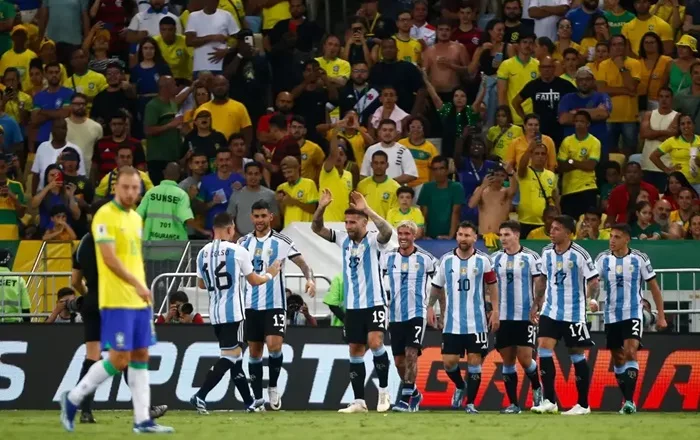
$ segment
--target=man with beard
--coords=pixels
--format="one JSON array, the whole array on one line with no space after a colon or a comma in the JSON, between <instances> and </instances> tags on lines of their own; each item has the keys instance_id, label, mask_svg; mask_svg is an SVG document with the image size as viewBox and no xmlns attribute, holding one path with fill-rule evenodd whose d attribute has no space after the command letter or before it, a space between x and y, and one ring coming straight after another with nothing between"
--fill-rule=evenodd
<instances>
[{"instance_id":1,"label":"man with beard","mask_svg":"<svg viewBox=\"0 0 700 440\"><path fill-rule=\"evenodd\" d=\"M272 219L272 229L279 229L281 225L281 218L275 192L261 184L263 179L263 168L261 164L257 162L249 162L244 166L245 185L241 190L234 192L229 202L227 211L235 220L237 233L241 235L245 235L254 231L253 219L247 213L252 211L252 206L257 202L263 201L267 203Z\"/></svg>"},{"instance_id":2,"label":"man with beard","mask_svg":"<svg viewBox=\"0 0 700 440\"><path fill-rule=\"evenodd\" d=\"M422 75L416 66L409 62L398 60L397 55L398 51L396 41L392 37L382 40L380 49L382 56L382 60L375 64L371 69L369 79L369 83L385 86L392 86L396 91L398 95L398 106L411 114L421 112L425 104L425 98L426 92Z\"/></svg>"},{"instance_id":3,"label":"man with beard","mask_svg":"<svg viewBox=\"0 0 700 440\"><path fill-rule=\"evenodd\" d=\"M668 233L670 223L669 220L670 213L672 212L672 205L665 199L660 199L653 205L653 211L654 223L658 225L661 229L663 238L667 238L664 235Z\"/></svg>"},{"instance_id":4,"label":"man with beard","mask_svg":"<svg viewBox=\"0 0 700 440\"><path fill-rule=\"evenodd\" d=\"M268 144L272 142L270 135L270 120L274 115L281 114L286 118L288 122L291 120L292 115L292 111L294 107L294 99L290 92L282 91L276 97L274 108L275 111L267 114L260 117L257 124L257 138L260 144L269 148Z\"/></svg>"},{"instance_id":5,"label":"man with beard","mask_svg":"<svg viewBox=\"0 0 700 440\"><path fill-rule=\"evenodd\" d=\"M46 89L39 92L34 96L34 108L31 115L30 126L38 130L36 137L36 141L34 145L29 145L30 152L35 152L38 145L49 140L53 122L59 119L65 119L70 113L70 100L74 92L70 88L62 87L60 83L61 66L58 62L47 63L44 68L44 75L48 85Z\"/></svg>"},{"instance_id":6,"label":"man with beard","mask_svg":"<svg viewBox=\"0 0 700 440\"><path fill-rule=\"evenodd\" d=\"M359 62L352 65L350 80L339 92L339 100L340 114L345 115L348 111L353 110L358 113L359 125L365 126L369 121L372 115L381 104L379 100L380 93L378 87L374 87L368 82L369 74L369 66L364 62Z\"/></svg>"},{"instance_id":7,"label":"man with beard","mask_svg":"<svg viewBox=\"0 0 700 440\"><path fill-rule=\"evenodd\" d=\"M71 60L71 64L73 75L69 77L64 81L63 86L67 88L72 89L74 93L81 93L87 96L88 101L87 108L87 113L89 116L92 106L92 102L96 95L107 88L107 83L106 78L102 74L88 68L88 54L81 47L72 53Z\"/></svg>"},{"instance_id":8,"label":"man with beard","mask_svg":"<svg viewBox=\"0 0 700 440\"><path fill-rule=\"evenodd\" d=\"M132 150L134 166L141 171L146 171L146 160L142 145L138 139L128 136L127 129L127 120L126 116L119 112L110 117L109 123L110 133L96 143L92 157L92 162L90 178L93 183L99 182L104 176L116 167L116 161L117 151L120 146L125 144L130 146Z\"/></svg>"},{"instance_id":9,"label":"man with beard","mask_svg":"<svg viewBox=\"0 0 700 440\"><path fill-rule=\"evenodd\" d=\"M508 46L512 45L517 46L523 35L535 35L534 30L534 21L530 19L522 19L522 8L520 0L505 0L503 4L503 13L505 26L504 43ZM504 58L514 55L514 51L508 47L504 52Z\"/></svg>"},{"instance_id":10,"label":"man with beard","mask_svg":"<svg viewBox=\"0 0 700 440\"><path fill-rule=\"evenodd\" d=\"M69 116L66 120L68 132L67 135L67 141L80 147L83 156L87 158L92 158L96 142L103 137L103 129L101 125L88 117L87 114L88 97L81 93L76 93L71 99L71 112ZM85 165L86 175L90 175L91 161L88 161Z\"/></svg>"},{"instance_id":11,"label":"man with beard","mask_svg":"<svg viewBox=\"0 0 700 440\"><path fill-rule=\"evenodd\" d=\"M451 102L454 89L460 85L461 81L461 77L467 73L468 61L469 57L464 45L455 41L451 41L451 29L449 21L445 19L441 19L437 25L437 40L435 45L427 49L423 56L423 66L427 73L430 81L444 102Z\"/></svg>"},{"instance_id":12,"label":"man with beard","mask_svg":"<svg viewBox=\"0 0 700 440\"><path fill-rule=\"evenodd\" d=\"M216 75L213 80L212 93L214 97L212 100L201 105L195 112L195 119L200 111L207 110L210 112L212 120L212 128L217 131L222 133L227 140L232 134L240 132L244 137L247 145L251 145L253 138L253 130L251 121L246 107L241 103L229 98L229 81L222 75Z\"/></svg>"},{"instance_id":13,"label":"man with beard","mask_svg":"<svg viewBox=\"0 0 700 440\"><path fill-rule=\"evenodd\" d=\"M282 268L265 290L249 283L245 284L245 326L245 332L249 349L249 361L248 368L255 401L263 400L263 354L264 344L268 349L269 380L268 391L270 408L275 411L281 408L281 393L276 389L283 362L282 348L286 329L286 299L284 270ZM296 264L306 280L305 293L314 298L316 289L313 273L291 239L285 235L275 232L272 228L273 214L270 206L267 202L260 200L253 204L250 215L254 226L254 231L240 238L237 243L249 252L254 273L264 274L275 262L284 263L286 259Z\"/></svg>"},{"instance_id":14,"label":"man with beard","mask_svg":"<svg viewBox=\"0 0 700 440\"><path fill-rule=\"evenodd\" d=\"M128 82L122 82L123 67L117 62L112 62L106 66L105 76L107 81L107 88L96 95L93 101L93 105L90 117L102 125L105 136L110 134L110 127L109 127L111 116L115 113L115 109L124 109L132 115L136 115L136 99L130 95Z\"/></svg>"},{"instance_id":15,"label":"man with beard","mask_svg":"<svg viewBox=\"0 0 700 440\"><path fill-rule=\"evenodd\" d=\"M512 101L512 106L520 117L524 119L526 114L522 107L522 103L528 99L532 100L534 113L540 116L540 129L542 133L552 138L556 147L560 144L563 138L561 127L557 122L560 99L567 94L576 92L576 87L566 80L555 76L555 62L550 56L540 60L539 69L540 77L528 83Z\"/></svg>"},{"instance_id":16,"label":"man with beard","mask_svg":"<svg viewBox=\"0 0 700 440\"><path fill-rule=\"evenodd\" d=\"M598 92L595 90L596 84L593 72L589 67L585 66L578 69L576 76L578 92L564 95L559 102L558 117L558 121L563 127L563 136L566 137L575 133L574 123L574 116L579 110L583 110L589 113L592 121L589 130L590 134L594 136L601 141L604 151L606 151L608 135L607 125L606 122L612 110L612 104L610 98L607 94Z\"/></svg>"},{"instance_id":17,"label":"man with beard","mask_svg":"<svg viewBox=\"0 0 700 440\"><path fill-rule=\"evenodd\" d=\"M301 116L295 115L292 119L289 128L290 135L299 146L301 154L301 177L311 179L318 185L320 170L325 159L325 154L319 145L307 139L306 140L307 129L305 119Z\"/></svg>"},{"instance_id":18,"label":"man with beard","mask_svg":"<svg viewBox=\"0 0 700 440\"><path fill-rule=\"evenodd\" d=\"M642 180L642 172L641 165L636 162L628 162L625 167L624 172L624 182L611 191L608 200L606 227L610 226L617 223L627 223L629 210L635 206L637 197L642 190L648 192L650 201L658 203L659 197L659 192L654 186Z\"/></svg>"},{"instance_id":19,"label":"man with beard","mask_svg":"<svg viewBox=\"0 0 700 440\"><path fill-rule=\"evenodd\" d=\"M439 301L441 313L439 327L443 329L442 340L442 356L445 372L455 386L451 405L453 409L461 409L465 396L467 401L465 411L469 414L478 414L475 404L481 381L483 354L488 348L488 331L497 332L500 325L497 279L489 256L473 247L477 239L476 226L469 222L461 222L456 233L458 247L442 256L435 276L432 281L432 288L428 308L432 309L435 303ZM468 372L466 385L460 370L459 361L467 353ZM435 325L435 317L432 313L428 316L429 325ZM487 321L486 311L487 305L492 311Z\"/></svg>"},{"instance_id":20,"label":"man with beard","mask_svg":"<svg viewBox=\"0 0 700 440\"><path fill-rule=\"evenodd\" d=\"M651 1L647 0L634 0L634 8L636 12L636 18L623 25L621 33L628 41L628 51L637 56L640 49L640 45L645 34L649 32L655 33L661 38L663 45L663 53L667 55L672 55L674 51L674 32L669 24L657 15L650 14Z\"/></svg>"},{"instance_id":21,"label":"man with beard","mask_svg":"<svg viewBox=\"0 0 700 440\"><path fill-rule=\"evenodd\" d=\"M566 14L566 18L569 19L572 25L572 35L571 39L576 43L580 43L583 38L585 33L590 28L590 21L594 14L599 17L604 14L598 7L599 3L598 0L583 0L582 4L577 8L571 10Z\"/></svg>"}]
</instances>

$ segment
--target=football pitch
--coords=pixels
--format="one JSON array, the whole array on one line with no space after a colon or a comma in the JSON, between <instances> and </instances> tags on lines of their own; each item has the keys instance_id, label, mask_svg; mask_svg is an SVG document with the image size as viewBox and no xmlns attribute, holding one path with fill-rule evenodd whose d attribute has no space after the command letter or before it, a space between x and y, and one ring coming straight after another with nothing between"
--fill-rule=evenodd
<instances>
[{"instance_id":1,"label":"football pitch","mask_svg":"<svg viewBox=\"0 0 700 440\"><path fill-rule=\"evenodd\" d=\"M216 412L206 416L199 416L191 411L172 411L159 421L176 429L176 433L165 437L175 439L200 439L211 440L235 438L245 440L256 438L313 440L350 439L378 439L385 440L415 438L447 439L451 438L488 439L555 439L576 440L581 439L610 440L675 438L700 439L700 413L639 413L631 416L612 413L595 413L587 416L569 417L558 415L537 415L526 413L518 415L503 415L492 413L469 415L463 412L431 411L408 414L386 413L350 414L322 411L287 411L247 414L240 412ZM130 411L96 411L95 416L99 423L92 425L76 424L76 432L66 433L60 425L58 411L0 411L0 437L4 440L52 438L61 438L101 440L120 439L131 434L132 416Z\"/></svg>"}]
</instances>

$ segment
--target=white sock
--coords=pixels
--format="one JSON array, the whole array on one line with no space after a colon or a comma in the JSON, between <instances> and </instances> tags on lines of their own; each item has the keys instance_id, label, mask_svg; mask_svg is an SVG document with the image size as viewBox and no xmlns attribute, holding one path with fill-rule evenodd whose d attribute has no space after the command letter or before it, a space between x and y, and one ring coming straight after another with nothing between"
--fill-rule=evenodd
<instances>
[{"instance_id":1,"label":"white sock","mask_svg":"<svg viewBox=\"0 0 700 440\"><path fill-rule=\"evenodd\" d=\"M80 404L85 397L95 391L98 386L111 377L118 373L118 372L108 360L102 360L104 361L94 363L80 382L69 392L68 397L69 401L76 406Z\"/></svg>"},{"instance_id":2,"label":"white sock","mask_svg":"<svg viewBox=\"0 0 700 440\"><path fill-rule=\"evenodd\" d=\"M149 372L147 368L147 364L131 362L129 366L129 385L131 392L134 411L134 421L137 424L150 420L150 395Z\"/></svg>"}]
</instances>

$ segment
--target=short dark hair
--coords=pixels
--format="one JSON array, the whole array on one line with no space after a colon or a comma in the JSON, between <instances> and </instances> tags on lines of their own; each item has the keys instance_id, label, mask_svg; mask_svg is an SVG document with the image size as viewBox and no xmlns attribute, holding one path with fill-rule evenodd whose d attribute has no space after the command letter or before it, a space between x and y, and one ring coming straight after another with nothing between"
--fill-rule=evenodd
<instances>
[{"instance_id":1,"label":"short dark hair","mask_svg":"<svg viewBox=\"0 0 700 440\"><path fill-rule=\"evenodd\" d=\"M431 160L431 166L438 163L442 163L443 164L447 167L449 167L449 160L446 156L438 155Z\"/></svg>"},{"instance_id":2,"label":"short dark hair","mask_svg":"<svg viewBox=\"0 0 700 440\"><path fill-rule=\"evenodd\" d=\"M266 201L261 199L253 203L252 207L251 208L251 212L258 210L266 210L270 211L271 209L269 203Z\"/></svg>"},{"instance_id":3,"label":"short dark hair","mask_svg":"<svg viewBox=\"0 0 700 440\"><path fill-rule=\"evenodd\" d=\"M508 220L503 222L499 225L499 230L502 229L509 229L519 234L521 231L521 226L519 222L517 221L512 220Z\"/></svg>"},{"instance_id":4,"label":"short dark hair","mask_svg":"<svg viewBox=\"0 0 700 440\"><path fill-rule=\"evenodd\" d=\"M269 126L274 126L278 129L282 130L286 130L287 128L287 120L285 116L283 114L277 113L272 116L269 121Z\"/></svg>"},{"instance_id":5,"label":"short dark hair","mask_svg":"<svg viewBox=\"0 0 700 440\"><path fill-rule=\"evenodd\" d=\"M609 42L607 41L601 41L597 43L595 47L596 49L600 46L603 46L609 49Z\"/></svg>"},{"instance_id":6,"label":"short dark hair","mask_svg":"<svg viewBox=\"0 0 700 440\"><path fill-rule=\"evenodd\" d=\"M249 162L244 165L244 173L248 172L249 168L258 168L261 172L263 168L263 165L256 161L251 161L253 162Z\"/></svg>"},{"instance_id":7,"label":"short dark hair","mask_svg":"<svg viewBox=\"0 0 700 440\"><path fill-rule=\"evenodd\" d=\"M313 58L311 58L303 62L302 67L303 65L303 70L305 70L307 66L311 65L317 68L320 68L320 63L316 60ZM325 41L324 39L324 43L325 45Z\"/></svg>"},{"instance_id":8,"label":"short dark hair","mask_svg":"<svg viewBox=\"0 0 700 440\"><path fill-rule=\"evenodd\" d=\"M217 150L215 156L217 157L221 154L225 153L227 154L231 154L231 152L229 149L225 148L221 148Z\"/></svg>"},{"instance_id":9,"label":"short dark hair","mask_svg":"<svg viewBox=\"0 0 700 440\"><path fill-rule=\"evenodd\" d=\"M396 122L391 119L387 119L389 118L385 119L382 119L379 123L378 128L380 128L384 125L390 125L394 126L395 129L396 127Z\"/></svg>"},{"instance_id":10,"label":"short dark hair","mask_svg":"<svg viewBox=\"0 0 700 440\"><path fill-rule=\"evenodd\" d=\"M49 214L50 217L57 216L55 215L63 214L67 215L69 213L68 212L65 205L61 204L57 205L55 205L50 209Z\"/></svg>"},{"instance_id":11,"label":"short dark hair","mask_svg":"<svg viewBox=\"0 0 700 440\"><path fill-rule=\"evenodd\" d=\"M61 65L59 62L55 61L54 62L50 62L45 64L44 66L44 70L45 72L51 67L57 67L60 71Z\"/></svg>"},{"instance_id":12,"label":"short dark hair","mask_svg":"<svg viewBox=\"0 0 700 440\"><path fill-rule=\"evenodd\" d=\"M213 220L213 229L221 229L229 227L234 225L234 218L229 213L224 211L216 215Z\"/></svg>"},{"instance_id":13,"label":"short dark hair","mask_svg":"<svg viewBox=\"0 0 700 440\"><path fill-rule=\"evenodd\" d=\"M128 151L132 153L133 156L133 150L131 145L129 144L121 144L117 146L116 151L117 153L122 150L130 150Z\"/></svg>"},{"instance_id":14,"label":"short dark hair","mask_svg":"<svg viewBox=\"0 0 700 440\"><path fill-rule=\"evenodd\" d=\"M476 233L478 233L478 230L475 224L469 221L463 221L459 223L458 228L458 229L462 229L467 228L471 229Z\"/></svg>"},{"instance_id":15,"label":"short dark hair","mask_svg":"<svg viewBox=\"0 0 700 440\"><path fill-rule=\"evenodd\" d=\"M610 229L619 231L628 236L631 237L632 234L630 225L629 225L625 223L619 223L612 225Z\"/></svg>"},{"instance_id":16,"label":"short dark hair","mask_svg":"<svg viewBox=\"0 0 700 440\"><path fill-rule=\"evenodd\" d=\"M164 16L159 22L159 25L171 25L176 26L176 22L175 21L172 17L168 16Z\"/></svg>"},{"instance_id":17,"label":"short dark hair","mask_svg":"<svg viewBox=\"0 0 700 440\"><path fill-rule=\"evenodd\" d=\"M532 113L528 113L523 120L523 124L527 123L530 119L536 119L539 123L541 120L538 114Z\"/></svg>"},{"instance_id":18,"label":"short dark hair","mask_svg":"<svg viewBox=\"0 0 700 440\"><path fill-rule=\"evenodd\" d=\"M593 122L592 121L592 119L589 113L584 110L578 110L575 114L575 116L584 116L588 122L589 123Z\"/></svg>"},{"instance_id":19,"label":"short dark hair","mask_svg":"<svg viewBox=\"0 0 700 440\"><path fill-rule=\"evenodd\" d=\"M59 300L67 296L74 295L75 291L70 287L63 287L57 291L56 295Z\"/></svg>"},{"instance_id":20,"label":"short dark hair","mask_svg":"<svg viewBox=\"0 0 700 440\"><path fill-rule=\"evenodd\" d=\"M3 77L4 77L9 73L14 73L19 77L20 75L19 70L15 67L7 67L3 73Z\"/></svg>"},{"instance_id":21,"label":"short dark hair","mask_svg":"<svg viewBox=\"0 0 700 440\"><path fill-rule=\"evenodd\" d=\"M641 170L641 164L638 162L634 161L630 161L625 165L625 169L626 171L629 167L634 166L639 167Z\"/></svg>"},{"instance_id":22,"label":"short dark hair","mask_svg":"<svg viewBox=\"0 0 700 440\"><path fill-rule=\"evenodd\" d=\"M244 141L244 144L246 140L242 133L238 132L230 135L227 141L227 144L230 144L233 140L240 139Z\"/></svg>"},{"instance_id":23,"label":"short dark hair","mask_svg":"<svg viewBox=\"0 0 700 440\"><path fill-rule=\"evenodd\" d=\"M175 292L174 292L169 295L169 303L178 302L188 303L189 301L188 295L183 291L179 290ZM169 18L171 17L167 17L165 18Z\"/></svg>"},{"instance_id":24,"label":"short dark hair","mask_svg":"<svg viewBox=\"0 0 700 440\"><path fill-rule=\"evenodd\" d=\"M598 217L599 219L602 218L602 210L595 206L590 206L584 211L584 215L588 214L592 214Z\"/></svg>"},{"instance_id":25,"label":"short dark hair","mask_svg":"<svg viewBox=\"0 0 700 440\"><path fill-rule=\"evenodd\" d=\"M621 168L619 163L615 161L606 161L604 165L604 170L613 169L619 173L621 172Z\"/></svg>"},{"instance_id":26,"label":"short dark hair","mask_svg":"<svg viewBox=\"0 0 700 440\"><path fill-rule=\"evenodd\" d=\"M291 122L295 122L304 126L305 128L306 126L306 121L304 117L300 115L294 114L296 115L293 115L290 121L290 123L291 125Z\"/></svg>"},{"instance_id":27,"label":"short dark hair","mask_svg":"<svg viewBox=\"0 0 700 440\"><path fill-rule=\"evenodd\" d=\"M625 36L621 34L616 34L618 35L612 35L609 40L609 42L611 45L614 39L622 39L623 42L626 46L627 42L627 38Z\"/></svg>"},{"instance_id":28,"label":"short dark hair","mask_svg":"<svg viewBox=\"0 0 700 440\"><path fill-rule=\"evenodd\" d=\"M400 194L410 194L411 198L415 197L415 192L413 188L412 187L404 186L400 186L396 191L397 198Z\"/></svg>"},{"instance_id":29,"label":"short dark hair","mask_svg":"<svg viewBox=\"0 0 700 440\"><path fill-rule=\"evenodd\" d=\"M88 96L84 94L79 92L75 92L71 97L71 102L77 98L80 98L86 101L86 103L89 102Z\"/></svg>"},{"instance_id":30,"label":"short dark hair","mask_svg":"<svg viewBox=\"0 0 700 440\"><path fill-rule=\"evenodd\" d=\"M569 231L570 233L575 231L576 229L576 222L571 216L567 215L559 215L555 217L554 221L562 225L565 229Z\"/></svg>"},{"instance_id":31,"label":"short dark hair","mask_svg":"<svg viewBox=\"0 0 700 440\"><path fill-rule=\"evenodd\" d=\"M666 86L663 86L659 88L658 92L665 91L669 92L671 95L672 96L674 95L673 91L670 87Z\"/></svg>"},{"instance_id":32,"label":"short dark hair","mask_svg":"<svg viewBox=\"0 0 700 440\"><path fill-rule=\"evenodd\" d=\"M111 120L119 119L126 122L127 116L120 112L114 112L110 117L109 122L113 121Z\"/></svg>"},{"instance_id":33,"label":"short dark hair","mask_svg":"<svg viewBox=\"0 0 700 440\"><path fill-rule=\"evenodd\" d=\"M349 208L344 211L344 215L358 215L365 218L366 219L368 219L368 216L364 211L352 208Z\"/></svg>"},{"instance_id":34,"label":"short dark hair","mask_svg":"<svg viewBox=\"0 0 700 440\"><path fill-rule=\"evenodd\" d=\"M540 37L535 41L541 46L546 47L549 55L552 55L555 51L556 47L552 40L548 37Z\"/></svg>"},{"instance_id":35,"label":"short dark hair","mask_svg":"<svg viewBox=\"0 0 700 440\"><path fill-rule=\"evenodd\" d=\"M562 56L564 58L569 54L573 54L577 56L577 57L579 56L579 52L575 49L570 47L564 50Z\"/></svg>"},{"instance_id":36,"label":"short dark hair","mask_svg":"<svg viewBox=\"0 0 700 440\"><path fill-rule=\"evenodd\" d=\"M373 153L371 157L371 160L374 160L376 156L377 157L383 157L388 163L388 156L386 152L379 150Z\"/></svg>"}]
</instances>

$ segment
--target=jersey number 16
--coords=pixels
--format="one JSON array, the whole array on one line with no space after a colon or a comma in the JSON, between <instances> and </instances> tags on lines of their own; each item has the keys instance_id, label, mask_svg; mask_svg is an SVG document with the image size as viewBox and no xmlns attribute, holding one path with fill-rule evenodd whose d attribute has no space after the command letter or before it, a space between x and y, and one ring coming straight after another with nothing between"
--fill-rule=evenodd
<instances>
[{"instance_id":1,"label":"jersey number 16","mask_svg":"<svg viewBox=\"0 0 700 440\"><path fill-rule=\"evenodd\" d=\"M206 279L207 290L211 292L215 290L226 290L232 287L232 278L230 274L225 271L226 263L225 261L219 263L214 271L215 280L213 284L211 278L209 271L209 267L208 263L203 264L202 271L205 275Z\"/></svg>"}]
</instances>

